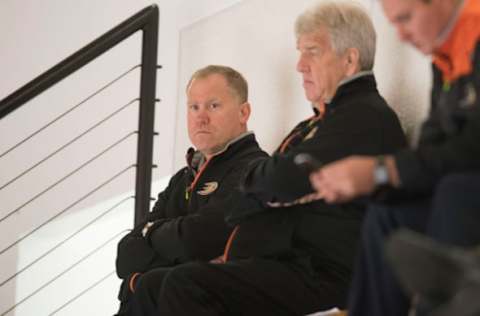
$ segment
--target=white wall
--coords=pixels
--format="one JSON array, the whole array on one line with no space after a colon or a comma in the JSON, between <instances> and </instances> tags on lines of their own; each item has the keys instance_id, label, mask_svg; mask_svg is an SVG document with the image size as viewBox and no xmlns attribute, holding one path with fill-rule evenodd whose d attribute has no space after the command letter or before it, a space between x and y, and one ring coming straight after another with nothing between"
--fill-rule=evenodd
<instances>
[{"instance_id":1,"label":"white wall","mask_svg":"<svg viewBox=\"0 0 480 316\"><path fill-rule=\"evenodd\" d=\"M225 11L182 29L180 40L180 82L185 82L194 70L206 64L215 63L231 65L242 72L250 83L250 99L252 106L252 115L249 127L256 132L262 146L268 151L272 151L287 132L299 121L311 115L310 106L304 97L300 75L294 71L297 57L293 27L296 17L307 7L316 2L311 0L284 1L266 0L248 0L240 3ZM418 125L426 113L429 95L430 77L428 59L398 41L395 33L384 17L377 1L363 0L361 2L371 14L378 33L378 41L375 71L380 90L400 116L408 134L412 134L414 126ZM188 139L183 128L185 117L185 96L180 86L179 91L176 154L176 164L180 165Z\"/></svg>"}]
</instances>

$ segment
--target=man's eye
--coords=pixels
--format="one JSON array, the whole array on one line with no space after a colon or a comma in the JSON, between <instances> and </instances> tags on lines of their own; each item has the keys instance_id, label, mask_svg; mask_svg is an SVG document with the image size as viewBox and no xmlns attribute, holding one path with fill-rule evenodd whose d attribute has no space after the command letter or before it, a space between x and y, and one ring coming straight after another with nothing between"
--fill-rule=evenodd
<instances>
[{"instance_id":1,"label":"man's eye","mask_svg":"<svg viewBox=\"0 0 480 316\"><path fill-rule=\"evenodd\" d=\"M398 15L397 21L398 23L403 24L404 24L411 20L411 15L410 13L406 13L404 14L403 14L399 16Z\"/></svg>"},{"instance_id":2,"label":"man's eye","mask_svg":"<svg viewBox=\"0 0 480 316\"><path fill-rule=\"evenodd\" d=\"M213 103L209 106L213 109L215 109L220 107L220 104L218 103Z\"/></svg>"},{"instance_id":3,"label":"man's eye","mask_svg":"<svg viewBox=\"0 0 480 316\"><path fill-rule=\"evenodd\" d=\"M192 104L188 106L189 110L193 111L197 111L198 109L198 105L194 104Z\"/></svg>"}]
</instances>

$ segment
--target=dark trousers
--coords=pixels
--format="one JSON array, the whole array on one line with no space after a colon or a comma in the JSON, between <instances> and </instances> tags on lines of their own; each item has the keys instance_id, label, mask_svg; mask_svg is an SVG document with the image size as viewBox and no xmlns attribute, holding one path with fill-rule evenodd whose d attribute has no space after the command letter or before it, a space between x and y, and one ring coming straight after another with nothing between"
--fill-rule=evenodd
<instances>
[{"instance_id":1,"label":"dark trousers","mask_svg":"<svg viewBox=\"0 0 480 316\"><path fill-rule=\"evenodd\" d=\"M258 259L233 261L225 264L191 263L179 266L171 270L165 278L159 299L157 315L166 316L189 316L226 315L230 316L249 315L275 316L290 315L305 315L323 309L331 308L337 302L344 302L346 294L344 289L340 290L339 285L326 279L318 278L317 286L312 286L301 277L302 274L284 264L277 261ZM315 281L313 277L311 282Z\"/></svg>"},{"instance_id":2,"label":"dark trousers","mask_svg":"<svg viewBox=\"0 0 480 316\"><path fill-rule=\"evenodd\" d=\"M157 315L157 303L164 277L173 268L169 267L159 268L151 270L137 277L134 288L135 290L133 293L128 287L127 281L124 281L121 286L119 298L121 302L119 311L116 316L134 316L153 315Z\"/></svg>"},{"instance_id":3,"label":"dark trousers","mask_svg":"<svg viewBox=\"0 0 480 316\"><path fill-rule=\"evenodd\" d=\"M385 260L384 244L386 239L399 228L406 228L419 232L424 233L445 244L461 246L472 246L480 244L480 174L455 174L446 177L439 183L431 199L408 201L400 205L372 205L367 214L362 233L362 241L360 254L357 260L354 276L350 292L349 308L349 316L406 316L411 303L398 284L396 279Z\"/></svg>"}]
</instances>

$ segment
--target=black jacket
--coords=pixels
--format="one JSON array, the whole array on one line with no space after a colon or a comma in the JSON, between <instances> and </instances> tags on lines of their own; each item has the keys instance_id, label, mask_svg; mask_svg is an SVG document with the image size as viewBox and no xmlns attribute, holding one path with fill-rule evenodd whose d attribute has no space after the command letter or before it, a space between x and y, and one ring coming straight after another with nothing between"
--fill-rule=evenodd
<instances>
[{"instance_id":1,"label":"black jacket","mask_svg":"<svg viewBox=\"0 0 480 316\"><path fill-rule=\"evenodd\" d=\"M378 93L375 80L373 75L366 75L340 86L330 104L326 105L326 112L323 118L308 127L310 119L299 123L285 139L296 133L305 134L304 138L300 137L295 140L284 153L277 152L270 158L257 165L249 174L248 191L254 194L262 200L272 202L293 200L313 191L310 185L307 170L303 170L294 164L294 157L299 153L310 153L319 163L326 164L351 155L375 155L383 153L391 153L406 145L406 140L397 116Z\"/></svg>"},{"instance_id":2,"label":"black jacket","mask_svg":"<svg viewBox=\"0 0 480 316\"><path fill-rule=\"evenodd\" d=\"M433 66L433 85L431 97L431 108L429 117L422 126L420 139L418 147L412 151L407 149L394 154L402 186L405 190L420 193L429 193L443 176L451 173L480 171L480 40L476 46L475 52L472 56L472 72L451 83L449 88L445 89L440 70Z\"/></svg>"},{"instance_id":3,"label":"black jacket","mask_svg":"<svg viewBox=\"0 0 480 316\"><path fill-rule=\"evenodd\" d=\"M340 86L333 100L328 104L323 118L319 120L312 119L301 122L287 137L294 138L282 153L278 151L270 158L265 158L257 161L248 173L244 184L247 195L265 205L254 209L244 210L236 208L230 220L240 223L231 247L230 258L234 259L253 257L261 257L284 261L295 269L300 269L306 276L305 280L313 285L331 281L345 291L349 282L364 209L362 203L353 203L341 205L328 205L322 201L277 208L268 207L268 202L288 202L313 192L308 179L308 172L296 166L292 160L299 153L309 153L322 163L328 163L353 154L373 155L392 152L407 143L397 117L378 93L373 75L366 75Z\"/></svg>"},{"instance_id":4,"label":"black jacket","mask_svg":"<svg viewBox=\"0 0 480 316\"><path fill-rule=\"evenodd\" d=\"M227 240L232 228L225 223L225 218L234 205L241 205L243 199L238 191L239 180L247 165L253 160L268 155L261 150L253 134L248 134L227 147L224 152L213 157L200 175L194 187L189 189L197 172L196 161L192 162L192 154L188 159L188 166L178 171L171 179L166 189L158 195L158 199L152 211L145 222L140 224L121 240L118 247L117 264L117 274L122 278L134 272L143 272L155 267L166 266L171 266L193 260L209 260L222 254ZM153 226L148 231L144 239L140 233L146 222L153 222Z\"/></svg>"}]
</instances>

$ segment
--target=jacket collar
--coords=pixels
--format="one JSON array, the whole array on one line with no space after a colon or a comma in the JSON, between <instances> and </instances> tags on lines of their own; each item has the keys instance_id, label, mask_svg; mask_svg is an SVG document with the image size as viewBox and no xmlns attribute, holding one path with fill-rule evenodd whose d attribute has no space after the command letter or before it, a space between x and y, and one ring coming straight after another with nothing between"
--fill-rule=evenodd
<instances>
[{"instance_id":1,"label":"jacket collar","mask_svg":"<svg viewBox=\"0 0 480 316\"><path fill-rule=\"evenodd\" d=\"M205 163L206 159L205 155L199 151L194 149L195 148L191 147L187 150L186 157L187 165L194 170L197 170ZM251 135L254 137L254 133L252 131L248 131L243 133L237 137L231 140L219 151L213 155L211 159L220 155L228 151L228 149L239 143L244 139Z\"/></svg>"},{"instance_id":2,"label":"jacket collar","mask_svg":"<svg viewBox=\"0 0 480 316\"><path fill-rule=\"evenodd\" d=\"M459 13L453 15L451 20L444 33L441 37L445 38L444 42L435 52L433 56L433 62L438 69L442 72L444 82L450 82L454 81L460 77L468 74L472 72L472 58L476 45L480 38L480 1L476 0L466 0L460 6Z\"/></svg>"},{"instance_id":3,"label":"jacket collar","mask_svg":"<svg viewBox=\"0 0 480 316\"><path fill-rule=\"evenodd\" d=\"M330 103L326 105L328 110L333 106L334 106L345 96L352 98L351 94L356 94L362 92L376 91L376 81L373 72L363 72L349 78L342 83L338 88L335 94Z\"/></svg>"}]
</instances>

